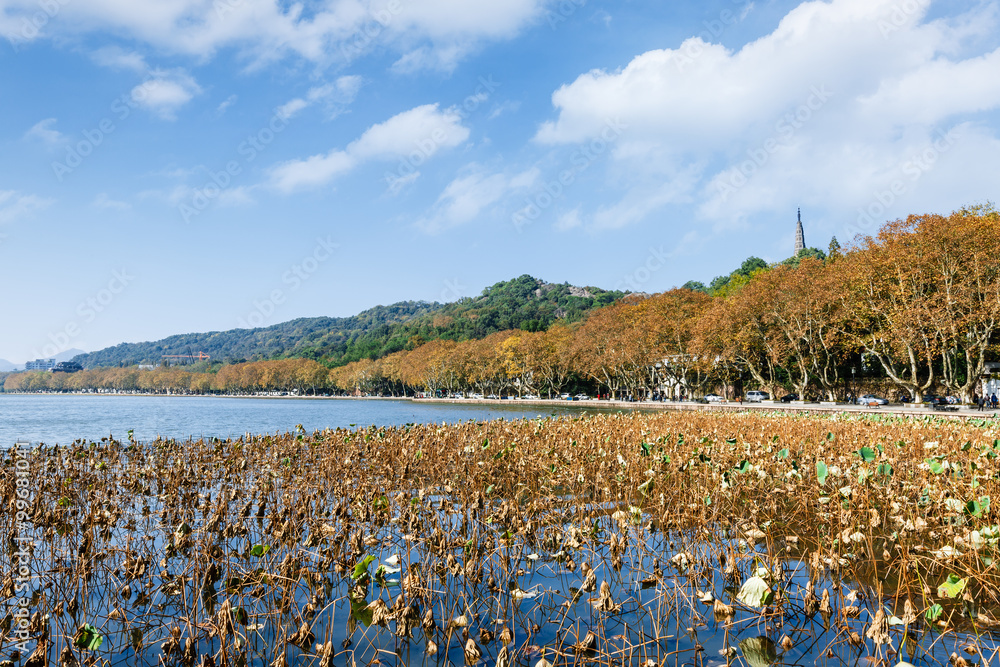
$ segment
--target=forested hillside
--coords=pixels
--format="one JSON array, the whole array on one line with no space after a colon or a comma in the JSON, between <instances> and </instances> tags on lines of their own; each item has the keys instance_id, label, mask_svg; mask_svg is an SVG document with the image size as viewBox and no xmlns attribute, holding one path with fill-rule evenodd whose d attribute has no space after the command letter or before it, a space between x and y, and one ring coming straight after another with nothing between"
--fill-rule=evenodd
<instances>
[{"instance_id":1,"label":"forested hillside","mask_svg":"<svg viewBox=\"0 0 1000 667\"><path fill-rule=\"evenodd\" d=\"M340 318L303 318L264 328L176 335L158 341L122 344L75 358L83 367L159 364L165 355L194 355L203 351L215 362L233 363L242 361L297 357L316 359L333 366L362 359L376 359L397 351L414 348L427 341L441 339L460 341L481 338L497 332L512 329L543 331L557 320L572 322L581 320L588 310L615 302L623 296L622 292L549 283L525 275L513 280L499 283L485 289L481 295L448 304L409 301L374 308L352 317Z\"/></svg>"}]
</instances>

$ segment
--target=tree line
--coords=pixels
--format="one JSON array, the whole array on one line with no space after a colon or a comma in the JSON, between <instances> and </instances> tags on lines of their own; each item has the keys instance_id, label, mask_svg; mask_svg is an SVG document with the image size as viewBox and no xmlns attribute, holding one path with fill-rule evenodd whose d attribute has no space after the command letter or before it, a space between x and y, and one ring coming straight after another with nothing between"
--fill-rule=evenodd
<instances>
[{"instance_id":1,"label":"tree line","mask_svg":"<svg viewBox=\"0 0 1000 667\"><path fill-rule=\"evenodd\" d=\"M374 393L420 387L430 391L455 391L557 393L583 380L610 396L645 396L664 391L700 395L710 391L762 388L774 393L787 390L832 401L844 398L856 378L883 378L918 402L928 392L939 391L971 400L989 360L998 358L1000 314L1000 216L990 204L966 208L948 215L920 215L887 223L875 236L859 237L848 251L831 242L830 255L808 251L795 261L738 271L710 291L682 288L655 295L634 295L592 312L581 325L557 324L542 332L505 331L475 342L434 341L412 351L349 364L332 372L332 382L341 389Z\"/></svg>"},{"instance_id":2,"label":"tree line","mask_svg":"<svg viewBox=\"0 0 1000 667\"><path fill-rule=\"evenodd\" d=\"M721 390L733 395L754 387L777 393L786 390L830 400L843 399L858 378L880 378L918 401L927 393L938 391L970 399L978 386L988 360L997 359L1000 346L1000 216L991 204L965 208L949 215L921 215L886 223L875 236L859 237L849 249L832 245L826 256L812 252L793 261L736 272L709 291L686 286L655 295L633 294L590 312L582 322L557 321L541 331L513 329L466 341L438 339L376 359L363 359L331 369L305 359L254 362L224 366L215 373L192 373L179 370L94 369L73 375L24 373L7 377L5 391L57 390L78 388L231 393L291 390L301 393L411 395L415 392L552 395L581 386L615 397L686 393L690 397Z\"/></svg>"},{"instance_id":3,"label":"tree line","mask_svg":"<svg viewBox=\"0 0 1000 667\"><path fill-rule=\"evenodd\" d=\"M241 394L292 391L303 395L329 393L329 369L316 361L308 359L283 359L225 365L209 371L194 371L179 367L166 366L145 370L135 367L97 367L74 373L25 372L7 374L2 386L5 392L60 392L99 391L106 392L172 394L203 394L216 393Z\"/></svg>"}]
</instances>

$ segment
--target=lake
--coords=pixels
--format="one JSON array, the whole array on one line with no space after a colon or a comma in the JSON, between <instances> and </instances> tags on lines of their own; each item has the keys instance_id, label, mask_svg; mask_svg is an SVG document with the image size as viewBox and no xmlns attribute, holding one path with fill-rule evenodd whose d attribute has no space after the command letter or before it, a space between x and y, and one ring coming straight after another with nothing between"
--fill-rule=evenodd
<instances>
[{"instance_id":1,"label":"lake","mask_svg":"<svg viewBox=\"0 0 1000 667\"><path fill-rule=\"evenodd\" d=\"M147 440L160 436L181 439L207 437L237 437L246 433L259 434L291 431L300 423L310 432L318 429L369 425L390 426L411 423L451 423L470 420L518 419L581 414L589 410L582 405L552 406L462 404L421 402L386 399L299 399L196 396L8 395L0 394L0 446L8 447L18 440L51 444L67 444L78 438L97 439L111 435L123 439L130 428L137 439Z\"/></svg>"}]
</instances>

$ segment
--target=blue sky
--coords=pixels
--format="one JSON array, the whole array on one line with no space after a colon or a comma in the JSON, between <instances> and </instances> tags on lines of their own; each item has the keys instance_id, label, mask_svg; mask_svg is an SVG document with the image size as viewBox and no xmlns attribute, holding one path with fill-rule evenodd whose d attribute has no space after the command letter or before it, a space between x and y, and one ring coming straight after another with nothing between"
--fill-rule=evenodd
<instances>
[{"instance_id":1,"label":"blue sky","mask_svg":"<svg viewBox=\"0 0 1000 667\"><path fill-rule=\"evenodd\" d=\"M302 3L245 0L0 0L0 356L17 362L71 348L93 349L187 332L265 325L304 316L353 314L374 305L409 299L448 301L477 294L484 286L526 273L549 281L654 292L729 272L751 253L775 262L792 254L796 207L802 207L808 244L823 248L913 212L943 212L995 197L1000 174L1000 38L997 3L888 0L654 2L638 0L328 0Z\"/></svg>"}]
</instances>

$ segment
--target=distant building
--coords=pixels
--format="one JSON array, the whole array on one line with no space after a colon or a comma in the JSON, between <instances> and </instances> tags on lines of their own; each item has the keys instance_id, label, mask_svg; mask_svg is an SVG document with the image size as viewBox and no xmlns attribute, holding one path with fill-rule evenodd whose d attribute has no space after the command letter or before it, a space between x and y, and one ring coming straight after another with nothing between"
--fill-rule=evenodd
<instances>
[{"instance_id":1,"label":"distant building","mask_svg":"<svg viewBox=\"0 0 1000 667\"><path fill-rule=\"evenodd\" d=\"M1000 397L1000 362L986 362L984 371L984 375L982 379L982 387L984 395L989 396L996 394Z\"/></svg>"},{"instance_id":2,"label":"distant building","mask_svg":"<svg viewBox=\"0 0 1000 667\"><path fill-rule=\"evenodd\" d=\"M54 373L58 372L73 373L83 370L83 367L78 363L70 361L62 362L56 364L51 370Z\"/></svg>"},{"instance_id":3,"label":"distant building","mask_svg":"<svg viewBox=\"0 0 1000 667\"><path fill-rule=\"evenodd\" d=\"M798 218L796 227L795 248L795 255L806 248L804 237L804 232L801 217L801 210L799 207L798 212Z\"/></svg>"},{"instance_id":4,"label":"distant building","mask_svg":"<svg viewBox=\"0 0 1000 667\"><path fill-rule=\"evenodd\" d=\"M37 359L33 361L26 362L25 367L25 371L51 371L56 365L55 359Z\"/></svg>"}]
</instances>

